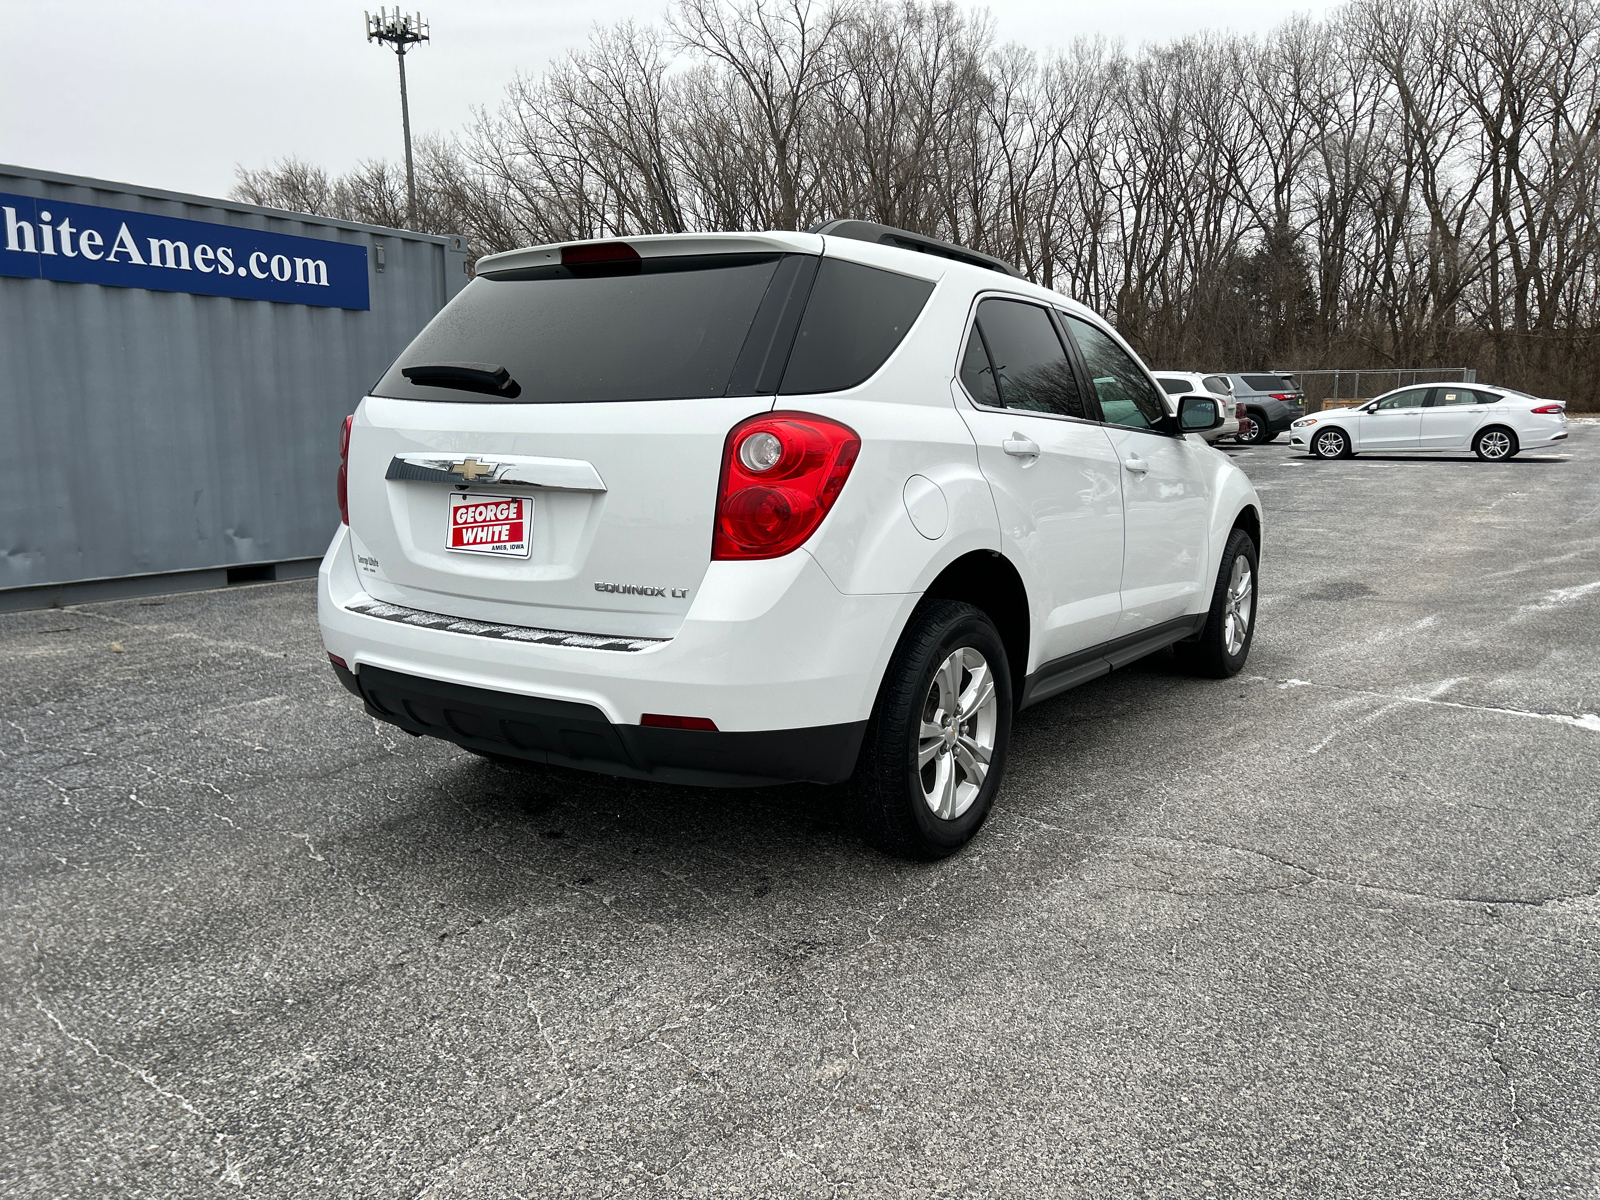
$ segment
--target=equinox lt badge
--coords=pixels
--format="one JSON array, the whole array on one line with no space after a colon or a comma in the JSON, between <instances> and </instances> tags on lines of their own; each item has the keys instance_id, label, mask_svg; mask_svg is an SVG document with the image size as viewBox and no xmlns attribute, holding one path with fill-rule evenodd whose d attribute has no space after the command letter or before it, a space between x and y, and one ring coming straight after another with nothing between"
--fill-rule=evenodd
<instances>
[{"instance_id":1,"label":"equinox lt badge","mask_svg":"<svg viewBox=\"0 0 1600 1200\"><path fill-rule=\"evenodd\" d=\"M678 598L685 598L689 591L685 588L669 588L601 582L595 582L594 587L597 592L645 596L654 596Z\"/></svg>"}]
</instances>

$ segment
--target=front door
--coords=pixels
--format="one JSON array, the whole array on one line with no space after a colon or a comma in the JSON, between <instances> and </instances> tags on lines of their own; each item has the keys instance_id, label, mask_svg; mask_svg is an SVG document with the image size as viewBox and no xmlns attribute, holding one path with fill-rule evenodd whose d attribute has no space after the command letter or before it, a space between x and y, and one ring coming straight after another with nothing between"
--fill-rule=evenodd
<instances>
[{"instance_id":1,"label":"front door","mask_svg":"<svg viewBox=\"0 0 1600 1200\"><path fill-rule=\"evenodd\" d=\"M1118 636L1134 633L1206 608L1213 582L1206 577L1209 549L1210 475L1201 458L1215 453L1199 441L1170 432L1160 391L1134 357L1110 332L1078 316L1063 313L1065 325L1079 349L1120 467L1125 527L1125 548Z\"/></svg>"},{"instance_id":2,"label":"front door","mask_svg":"<svg viewBox=\"0 0 1600 1200\"><path fill-rule=\"evenodd\" d=\"M1495 400L1473 389L1459 386L1440 386L1431 389L1431 399L1421 414L1419 444L1423 450L1466 450L1469 446L1471 437L1481 425L1488 407Z\"/></svg>"},{"instance_id":3,"label":"front door","mask_svg":"<svg viewBox=\"0 0 1600 1200\"><path fill-rule=\"evenodd\" d=\"M1421 414L1430 390L1425 386L1398 391L1379 400L1372 412L1364 411L1357 420L1358 448L1363 452L1407 451L1419 448Z\"/></svg>"},{"instance_id":4,"label":"front door","mask_svg":"<svg viewBox=\"0 0 1600 1200\"><path fill-rule=\"evenodd\" d=\"M1035 666L1111 639L1119 619L1124 532L1119 462L1105 430L1085 417L1084 401L1054 325L1044 308L1017 299L982 299L966 343L960 371L958 406L976 441L980 466L993 491L1005 552L1024 577L1037 636L1033 654Z\"/></svg>"}]
</instances>

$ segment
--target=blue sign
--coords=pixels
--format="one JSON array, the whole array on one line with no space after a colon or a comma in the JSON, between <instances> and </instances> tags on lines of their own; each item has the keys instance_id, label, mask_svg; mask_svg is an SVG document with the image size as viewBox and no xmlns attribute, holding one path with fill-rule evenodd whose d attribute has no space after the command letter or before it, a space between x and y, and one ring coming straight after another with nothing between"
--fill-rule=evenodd
<instances>
[{"instance_id":1,"label":"blue sign","mask_svg":"<svg viewBox=\"0 0 1600 1200\"><path fill-rule=\"evenodd\" d=\"M365 310L370 308L366 246L111 208L0 194L0 275Z\"/></svg>"}]
</instances>

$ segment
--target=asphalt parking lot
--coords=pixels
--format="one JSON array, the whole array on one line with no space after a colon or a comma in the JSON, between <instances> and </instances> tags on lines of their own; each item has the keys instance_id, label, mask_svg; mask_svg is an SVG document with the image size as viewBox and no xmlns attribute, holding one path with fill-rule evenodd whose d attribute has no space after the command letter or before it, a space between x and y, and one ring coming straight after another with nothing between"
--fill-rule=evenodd
<instances>
[{"instance_id":1,"label":"asphalt parking lot","mask_svg":"<svg viewBox=\"0 0 1600 1200\"><path fill-rule=\"evenodd\" d=\"M1162 655L1026 712L996 813L968 851L939 865L893 862L856 842L838 790L692 791L563 773L522 774L372 722L337 684L320 650L311 581L0 616L0 791L4 791L0 1195L49 1197L1082 1196L1593 1197L1600 1193L1600 594L1600 423L1576 423L1568 450L1489 465L1471 459L1310 461L1277 444L1236 452L1267 507L1261 626L1244 675L1224 683L1186 678Z\"/></svg>"}]
</instances>

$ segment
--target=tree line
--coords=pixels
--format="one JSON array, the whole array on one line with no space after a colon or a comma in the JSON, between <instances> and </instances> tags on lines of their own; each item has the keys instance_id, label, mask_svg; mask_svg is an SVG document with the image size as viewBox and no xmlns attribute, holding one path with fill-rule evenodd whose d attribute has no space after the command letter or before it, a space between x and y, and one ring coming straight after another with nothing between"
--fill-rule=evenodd
<instances>
[{"instance_id":1,"label":"tree line","mask_svg":"<svg viewBox=\"0 0 1600 1200\"><path fill-rule=\"evenodd\" d=\"M542 74L518 77L500 103L453 136L424 138L418 150L418 229L466 234L481 252L568 239L682 231L804 228L836 216L861 217L959 242L1015 262L1032 278L1102 311L1155 366L1223 369L1467 365L1485 379L1600 407L1600 209L1600 9L1595 0L1356 0L1319 21L1297 16L1265 36L1204 34L1133 49L1091 37L1049 54L1001 42L988 15L934 0L677 0L662 24L612 26ZM404 170L373 160L338 178L293 159L239 173L235 199L389 226L406 224Z\"/></svg>"}]
</instances>

